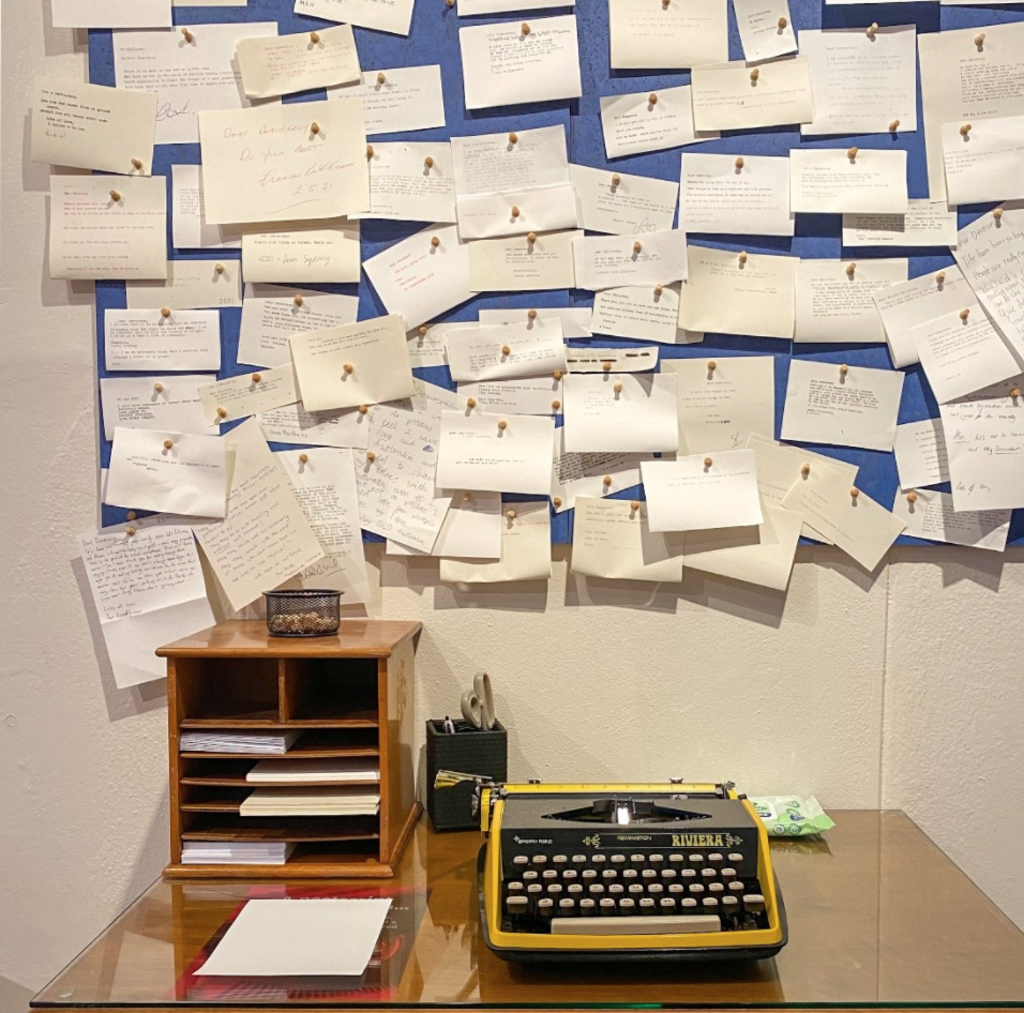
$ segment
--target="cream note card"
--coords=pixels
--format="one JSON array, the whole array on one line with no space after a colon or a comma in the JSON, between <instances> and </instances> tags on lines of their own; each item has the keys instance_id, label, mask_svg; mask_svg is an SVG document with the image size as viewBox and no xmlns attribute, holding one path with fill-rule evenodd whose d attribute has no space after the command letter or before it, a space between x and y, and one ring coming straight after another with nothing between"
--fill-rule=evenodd
<instances>
[{"instance_id":1,"label":"cream note card","mask_svg":"<svg viewBox=\"0 0 1024 1013\"><path fill-rule=\"evenodd\" d=\"M681 555L673 553L665 535L651 532L648 521L646 504L639 501L577 497L576 501L571 562L571 572L601 579L620 579L659 582L678 582L682 580L683 561Z\"/></svg>"},{"instance_id":2,"label":"cream note card","mask_svg":"<svg viewBox=\"0 0 1024 1013\"><path fill-rule=\"evenodd\" d=\"M794 212L831 213L861 212L905 214L908 206L907 185L907 153L901 150L851 149L794 149L790 152L791 168L791 207Z\"/></svg>"},{"instance_id":3,"label":"cream note card","mask_svg":"<svg viewBox=\"0 0 1024 1013\"><path fill-rule=\"evenodd\" d=\"M947 451L954 508L959 511L1024 508L1024 403L1021 398L959 404L939 405Z\"/></svg>"},{"instance_id":4,"label":"cream note card","mask_svg":"<svg viewBox=\"0 0 1024 1013\"><path fill-rule=\"evenodd\" d=\"M562 289L576 287L573 260L573 242L582 232L568 231L542 234L532 241L524 236L477 241L466 245L469 262L469 288L472 293Z\"/></svg>"},{"instance_id":5,"label":"cream note card","mask_svg":"<svg viewBox=\"0 0 1024 1013\"><path fill-rule=\"evenodd\" d=\"M218 371L221 365L220 316L216 311L173 311L166 317L158 310L130 310L106 310L104 314L104 362L106 370L115 371L169 370L174 371L205 370Z\"/></svg>"},{"instance_id":6,"label":"cream note card","mask_svg":"<svg viewBox=\"0 0 1024 1013\"><path fill-rule=\"evenodd\" d=\"M480 309L479 314L479 323L483 325L525 322L531 327L542 328L551 325L557 320L561 326L563 338L570 339L592 337L592 311L590 307L536 307L528 310L520 309Z\"/></svg>"},{"instance_id":7,"label":"cream note card","mask_svg":"<svg viewBox=\"0 0 1024 1013\"><path fill-rule=\"evenodd\" d=\"M320 542L324 556L286 583L287 588L327 588L342 591L342 605L369 601L369 590L363 546L353 454L351 450L322 448L314 452L283 452L275 455L275 459L285 472L306 518Z\"/></svg>"},{"instance_id":8,"label":"cream note card","mask_svg":"<svg viewBox=\"0 0 1024 1013\"><path fill-rule=\"evenodd\" d=\"M565 378L565 448L571 452L674 452L678 449L677 388L676 377L669 373L640 374L616 373L587 374L571 373Z\"/></svg>"},{"instance_id":9,"label":"cream note card","mask_svg":"<svg viewBox=\"0 0 1024 1013\"><path fill-rule=\"evenodd\" d=\"M1007 510L955 511L951 494L936 490L914 490L909 494L897 491L892 512L905 523L905 534L928 540L1001 552L1005 550L1009 529L1011 512Z\"/></svg>"},{"instance_id":10,"label":"cream note card","mask_svg":"<svg viewBox=\"0 0 1024 1013\"><path fill-rule=\"evenodd\" d=\"M30 99L32 161L125 174L151 175L157 104L156 94L100 86L64 79L36 76Z\"/></svg>"},{"instance_id":11,"label":"cream note card","mask_svg":"<svg viewBox=\"0 0 1024 1013\"><path fill-rule=\"evenodd\" d=\"M379 69L363 72L359 84L328 90L328 98L343 98L353 95L359 98L363 105L366 132L368 136L431 129L446 126L440 67L434 64L412 67Z\"/></svg>"},{"instance_id":12,"label":"cream note card","mask_svg":"<svg viewBox=\"0 0 1024 1013\"><path fill-rule=\"evenodd\" d=\"M176 260L166 262L166 279L159 281L128 281L126 287L128 309L156 309L187 310L242 306L242 293L240 263L236 260Z\"/></svg>"},{"instance_id":13,"label":"cream note card","mask_svg":"<svg viewBox=\"0 0 1024 1013\"><path fill-rule=\"evenodd\" d=\"M156 429L210 435L218 433L206 423L198 393L198 385L207 383L212 378L207 375L162 375L159 376L103 378L99 380L104 434L105 439L112 441L116 427L136 429Z\"/></svg>"},{"instance_id":14,"label":"cream note card","mask_svg":"<svg viewBox=\"0 0 1024 1013\"><path fill-rule=\"evenodd\" d=\"M307 446L322 446L360 449L364 450L368 448L369 414L355 409L308 412L300 402L259 413L257 418L266 441Z\"/></svg>"},{"instance_id":15,"label":"cream note card","mask_svg":"<svg viewBox=\"0 0 1024 1013\"><path fill-rule=\"evenodd\" d=\"M265 38L249 38L238 40L237 59L245 95L251 99L265 99L303 91L318 89L360 81L361 75L353 32L349 24L317 31L318 41L314 42L309 32L280 36L272 35Z\"/></svg>"},{"instance_id":16,"label":"cream note card","mask_svg":"<svg viewBox=\"0 0 1024 1013\"><path fill-rule=\"evenodd\" d=\"M191 528L180 524L136 529L131 535L123 528L102 530L79 536L78 541L117 687L125 688L165 677L165 660L156 657L155 650L166 643L213 625L215 621L207 596L202 570Z\"/></svg>"},{"instance_id":17,"label":"cream note card","mask_svg":"<svg viewBox=\"0 0 1024 1013\"><path fill-rule=\"evenodd\" d=\"M294 9L296 14L306 15L336 22L342 22L368 29L405 36L409 36L414 0L390 0L386 3L381 3L377 0L295 0Z\"/></svg>"},{"instance_id":18,"label":"cream note card","mask_svg":"<svg viewBox=\"0 0 1024 1013\"><path fill-rule=\"evenodd\" d=\"M257 421L250 418L221 439L233 450L234 456L226 520L196 525L195 533L233 609L238 611L324 557L324 551L297 498L291 483L264 440Z\"/></svg>"},{"instance_id":19,"label":"cream note card","mask_svg":"<svg viewBox=\"0 0 1024 1013\"><path fill-rule=\"evenodd\" d=\"M421 325L407 333L407 344L412 368L447 365L447 339L450 333L465 330L475 330L478 325L473 322L461 322L426 325Z\"/></svg>"},{"instance_id":20,"label":"cream note card","mask_svg":"<svg viewBox=\"0 0 1024 1013\"><path fill-rule=\"evenodd\" d=\"M246 284L243 303L237 356L240 363L270 367L291 364L291 354L288 339L293 334L354 323L358 314L358 297L324 293L313 290L285 288L271 285Z\"/></svg>"},{"instance_id":21,"label":"cream note card","mask_svg":"<svg viewBox=\"0 0 1024 1013\"><path fill-rule=\"evenodd\" d=\"M916 54L916 27L912 25L878 27L869 35L863 27L826 30L806 29L800 31L800 51L807 59L810 73L814 118L800 127L803 135L889 133L895 121L899 132L917 131Z\"/></svg>"},{"instance_id":22,"label":"cream note card","mask_svg":"<svg viewBox=\"0 0 1024 1013\"><path fill-rule=\"evenodd\" d=\"M831 468L813 468L805 475L801 475L783 501L783 507L804 515L806 522L820 531L869 572L875 569L905 526L904 522L859 490L856 495L844 476Z\"/></svg>"},{"instance_id":23,"label":"cream note card","mask_svg":"<svg viewBox=\"0 0 1024 1013\"><path fill-rule=\"evenodd\" d=\"M731 528L763 524L763 515L758 490L755 451L746 449L719 452L711 456L701 455L681 456L673 460L644 461L641 465L641 473L647 498L651 530L657 532L701 530L711 528Z\"/></svg>"},{"instance_id":24,"label":"cream note card","mask_svg":"<svg viewBox=\"0 0 1024 1013\"><path fill-rule=\"evenodd\" d=\"M789 7L787 0L732 0L745 60L749 63L759 62L794 53L798 48Z\"/></svg>"},{"instance_id":25,"label":"cream note card","mask_svg":"<svg viewBox=\"0 0 1024 1013\"><path fill-rule=\"evenodd\" d=\"M978 117L970 123L954 122L941 125L941 136L948 203L957 205L1024 198L1024 115L984 119Z\"/></svg>"},{"instance_id":26,"label":"cream note card","mask_svg":"<svg viewBox=\"0 0 1024 1013\"><path fill-rule=\"evenodd\" d=\"M523 379L458 383L458 394L462 398L475 400L475 408L483 412L503 414L556 415L561 413L563 401L562 380L542 376Z\"/></svg>"},{"instance_id":27,"label":"cream note card","mask_svg":"<svg viewBox=\"0 0 1024 1013\"><path fill-rule=\"evenodd\" d=\"M546 495L550 489L554 423L551 418L519 415L506 419L497 414L444 411L442 417L436 481L439 488Z\"/></svg>"},{"instance_id":28,"label":"cream note card","mask_svg":"<svg viewBox=\"0 0 1024 1013\"><path fill-rule=\"evenodd\" d=\"M1024 46L1024 22L1018 22L925 33L918 40L921 86L930 198L938 203L946 198L941 131L943 123L967 123L981 117L1004 117L1024 115L1024 81L1020 74L1020 55ZM980 35L984 36L981 47L975 41Z\"/></svg>"},{"instance_id":29,"label":"cream note card","mask_svg":"<svg viewBox=\"0 0 1024 1013\"><path fill-rule=\"evenodd\" d=\"M450 332L448 338L448 357L452 378L457 381L475 381L519 378L551 374L556 370L566 371L566 350L560 327L532 328L527 324L479 325L475 330L459 330Z\"/></svg>"},{"instance_id":30,"label":"cream note card","mask_svg":"<svg viewBox=\"0 0 1024 1013\"><path fill-rule=\"evenodd\" d=\"M678 327L680 284L664 286L641 286L605 289L595 295L593 314L593 329L596 333L611 335L620 338L643 340L672 344L695 343L703 340L704 334L690 332Z\"/></svg>"},{"instance_id":31,"label":"cream note card","mask_svg":"<svg viewBox=\"0 0 1024 1013\"><path fill-rule=\"evenodd\" d=\"M656 4L643 0L608 0L610 33L610 65L613 70L679 70L728 60L728 33L727 0L665 0Z\"/></svg>"},{"instance_id":32,"label":"cream note card","mask_svg":"<svg viewBox=\"0 0 1024 1013\"><path fill-rule=\"evenodd\" d=\"M565 186L570 183L566 130L562 124L508 133L495 133L451 138L451 145L457 193L459 197L520 191L532 188Z\"/></svg>"},{"instance_id":33,"label":"cream note card","mask_svg":"<svg viewBox=\"0 0 1024 1013\"><path fill-rule=\"evenodd\" d=\"M676 375L677 382L679 438L679 453L695 454L721 450L744 449L750 433L773 433L775 424L774 361L773 356L726 356L716 359L672 359L663 361L662 370Z\"/></svg>"},{"instance_id":34,"label":"cream note card","mask_svg":"<svg viewBox=\"0 0 1024 1013\"><path fill-rule=\"evenodd\" d=\"M358 222L341 219L313 226L299 226L273 231L245 231L242 240L242 273L248 283L277 283L322 284L357 283L360 276L360 227Z\"/></svg>"},{"instance_id":35,"label":"cream note card","mask_svg":"<svg viewBox=\"0 0 1024 1013\"><path fill-rule=\"evenodd\" d=\"M52 25L55 28L153 28L170 27L172 23L171 0L135 0L129 5L120 0L50 0Z\"/></svg>"},{"instance_id":36,"label":"cream note card","mask_svg":"<svg viewBox=\"0 0 1024 1013\"><path fill-rule=\"evenodd\" d=\"M793 236L794 232L794 217L790 210L790 174L788 158L761 156L741 156L710 154L689 154L684 152L681 159L680 206L679 229L687 233Z\"/></svg>"},{"instance_id":37,"label":"cream note card","mask_svg":"<svg viewBox=\"0 0 1024 1013\"><path fill-rule=\"evenodd\" d=\"M372 145L372 156L368 157L370 190L370 211L359 217L424 222L456 222L455 185L450 145L440 142L392 142Z\"/></svg>"},{"instance_id":38,"label":"cream note card","mask_svg":"<svg viewBox=\"0 0 1024 1013\"><path fill-rule=\"evenodd\" d=\"M457 211L460 236L465 240L480 239L577 227L576 191L568 183L562 186L486 195L460 196L457 201Z\"/></svg>"},{"instance_id":39,"label":"cream note card","mask_svg":"<svg viewBox=\"0 0 1024 1013\"><path fill-rule=\"evenodd\" d=\"M390 555L411 556L429 556L442 558L499 560L501 556L501 530L503 519L501 493L457 493L453 499L432 551L428 554L388 540L386 552Z\"/></svg>"},{"instance_id":40,"label":"cream note card","mask_svg":"<svg viewBox=\"0 0 1024 1013\"><path fill-rule=\"evenodd\" d=\"M795 341L807 343L882 343L886 340L884 327L872 296L890 287L907 281L908 262L906 258L872 259L857 262L803 259L797 263Z\"/></svg>"},{"instance_id":41,"label":"cream note card","mask_svg":"<svg viewBox=\"0 0 1024 1013\"><path fill-rule=\"evenodd\" d=\"M472 297L470 245L460 243L456 226L429 228L397 243L363 263L367 276L389 312L403 315L407 328L415 328L441 315Z\"/></svg>"},{"instance_id":42,"label":"cream note card","mask_svg":"<svg viewBox=\"0 0 1024 1013\"><path fill-rule=\"evenodd\" d=\"M172 242L176 249L211 249L240 248L242 244L242 231L237 227L208 224L205 217L205 204L200 165L178 164L172 166Z\"/></svg>"},{"instance_id":43,"label":"cream note card","mask_svg":"<svg viewBox=\"0 0 1024 1013\"><path fill-rule=\"evenodd\" d=\"M404 323L400 315L393 314L352 324L294 335L290 339L293 360L304 407L311 411L347 408L404 398L413 394L413 379L406 344Z\"/></svg>"},{"instance_id":44,"label":"cream note card","mask_svg":"<svg viewBox=\"0 0 1024 1013\"><path fill-rule=\"evenodd\" d=\"M889 452L892 448L904 377L903 372L856 366L846 367L833 363L794 358L791 362L781 434L783 439L800 442L832 444Z\"/></svg>"},{"instance_id":45,"label":"cream note card","mask_svg":"<svg viewBox=\"0 0 1024 1013\"><path fill-rule=\"evenodd\" d=\"M940 419L927 419L922 421L898 425L893 445L901 489L908 491L949 481L949 469L948 458Z\"/></svg>"},{"instance_id":46,"label":"cream note card","mask_svg":"<svg viewBox=\"0 0 1024 1013\"><path fill-rule=\"evenodd\" d=\"M501 528L501 559L494 562L481 562L469 560L441 559L439 573L441 580L452 583L494 583L529 580L548 580L551 575L551 542L549 505L546 501L515 503L514 508L515 517L503 518Z\"/></svg>"},{"instance_id":47,"label":"cream note card","mask_svg":"<svg viewBox=\"0 0 1024 1013\"><path fill-rule=\"evenodd\" d=\"M576 21L574 14L556 17L468 27L459 29L466 108L471 110L518 104L543 102L579 98L582 92Z\"/></svg>"},{"instance_id":48,"label":"cream note card","mask_svg":"<svg viewBox=\"0 0 1024 1013\"><path fill-rule=\"evenodd\" d=\"M743 60L695 69L692 75L694 126L700 131L739 130L810 122L813 112L808 65L805 57L798 56L766 62L751 69Z\"/></svg>"},{"instance_id":49,"label":"cream note card","mask_svg":"<svg viewBox=\"0 0 1024 1013\"><path fill-rule=\"evenodd\" d=\"M653 287L684 280L687 272L687 251L685 234L680 230L647 233L641 238L632 235L618 236L596 236L579 238L573 243L576 283L578 288L595 291L606 288L645 285Z\"/></svg>"},{"instance_id":50,"label":"cream note card","mask_svg":"<svg viewBox=\"0 0 1024 1013\"><path fill-rule=\"evenodd\" d=\"M487 15L506 13L513 13L521 11L574 6L575 0L459 0L458 11L460 17Z\"/></svg>"},{"instance_id":51,"label":"cream note card","mask_svg":"<svg viewBox=\"0 0 1024 1013\"><path fill-rule=\"evenodd\" d=\"M970 286L958 268L951 266L939 272L929 273L905 282L881 289L873 293L873 300L881 318L893 363L898 368L919 362L917 350L911 335L912 327L952 312L964 309L973 310L977 314L982 312Z\"/></svg>"},{"instance_id":52,"label":"cream note card","mask_svg":"<svg viewBox=\"0 0 1024 1013\"><path fill-rule=\"evenodd\" d=\"M203 110L229 110L249 106L241 85L241 77L235 58L236 46L241 39L266 37L277 33L277 22L271 21L189 25L191 42L176 28L155 32L119 32L112 37L117 87L156 93L158 97L156 144L198 143L199 139L198 113Z\"/></svg>"},{"instance_id":53,"label":"cream note card","mask_svg":"<svg viewBox=\"0 0 1024 1013\"><path fill-rule=\"evenodd\" d=\"M166 219L166 190L164 177L70 176L51 175L50 183L49 271L52 278L75 280L163 279L167 277Z\"/></svg>"},{"instance_id":54,"label":"cream note card","mask_svg":"<svg viewBox=\"0 0 1024 1013\"><path fill-rule=\"evenodd\" d=\"M648 233L672 229L679 189L677 184L644 176L630 175L579 165L570 165L570 174L576 197L578 225L587 230L610 234L641 236Z\"/></svg>"},{"instance_id":55,"label":"cream note card","mask_svg":"<svg viewBox=\"0 0 1024 1013\"><path fill-rule=\"evenodd\" d=\"M957 212L927 200L909 199L906 214L877 214L851 213L843 215L843 245L851 247L876 246L924 247L933 246L944 246L955 247L957 243Z\"/></svg>"},{"instance_id":56,"label":"cream note card","mask_svg":"<svg viewBox=\"0 0 1024 1013\"><path fill-rule=\"evenodd\" d=\"M791 339L794 331L794 307L797 258L754 253L747 254L690 245L688 249L688 280L680 292L679 325L689 331L741 334Z\"/></svg>"},{"instance_id":57,"label":"cream note card","mask_svg":"<svg viewBox=\"0 0 1024 1013\"><path fill-rule=\"evenodd\" d=\"M940 404L967 396L991 384L1014 377L1020 372L1020 366L1008 347L985 314L977 311L962 319L963 310L947 313L911 328L910 335L930 386Z\"/></svg>"},{"instance_id":58,"label":"cream note card","mask_svg":"<svg viewBox=\"0 0 1024 1013\"><path fill-rule=\"evenodd\" d=\"M686 565L700 571L781 591L787 588L802 527L802 514L776 507L763 506L764 521L756 528L718 529L687 532L684 541L683 559Z\"/></svg>"},{"instance_id":59,"label":"cream note card","mask_svg":"<svg viewBox=\"0 0 1024 1013\"><path fill-rule=\"evenodd\" d=\"M105 497L107 503L115 506L203 517L224 518L226 510L227 475L226 443L218 436L116 427L114 433Z\"/></svg>"},{"instance_id":60,"label":"cream note card","mask_svg":"<svg viewBox=\"0 0 1024 1013\"><path fill-rule=\"evenodd\" d=\"M659 356L658 346L631 346L614 348L589 345L581 348L567 348L566 355L569 372L582 373L639 372L653 371L657 368Z\"/></svg>"},{"instance_id":61,"label":"cream note card","mask_svg":"<svg viewBox=\"0 0 1024 1013\"><path fill-rule=\"evenodd\" d=\"M244 110L204 111L199 114L202 148L205 209L209 224L292 221L330 218L367 211L369 204L369 184L361 103L355 100L265 105Z\"/></svg>"},{"instance_id":62,"label":"cream note card","mask_svg":"<svg viewBox=\"0 0 1024 1013\"><path fill-rule=\"evenodd\" d=\"M719 137L717 130L697 132L695 128L690 84L649 92L605 96L600 99L600 113L606 154L609 159L687 145Z\"/></svg>"},{"instance_id":63,"label":"cream note card","mask_svg":"<svg viewBox=\"0 0 1024 1013\"><path fill-rule=\"evenodd\" d=\"M298 399L294 370L289 362L282 366L249 374L234 376L200 386L199 393L204 415L209 425L214 425L245 417L295 403Z\"/></svg>"},{"instance_id":64,"label":"cream note card","mask_svg":"<svg viewBox=\"0 0 1024 1013\"><path fill-rule=\"evenodd\" d=\"M640 461L651 459L651 454L631 454L612 452L579 453L565 451L565 430L564 425L556 430L556 448L553 460L551 499L555 514L574 508L576 496L597 497L623 491L640 484ZM604 478L610 478L612 482L606 483Z\"/></svg>"}]
</instances>

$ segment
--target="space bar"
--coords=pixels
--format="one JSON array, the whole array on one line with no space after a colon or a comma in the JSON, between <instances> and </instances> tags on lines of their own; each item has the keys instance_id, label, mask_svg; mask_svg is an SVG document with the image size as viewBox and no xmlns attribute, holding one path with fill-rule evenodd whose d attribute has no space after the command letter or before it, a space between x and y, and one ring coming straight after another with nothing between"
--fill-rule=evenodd
<instances>
[{"instance_id":1,"label":"space bar","mask_svg":"<svg viewBox=\"0 0 1024 1013\"><path fill-rule=\"evenodd\" d=\"M664 915L642 916L585 917L553 918L551 924L551 933L597 936L620 935L669 934L699 932L716 932L721 930L720 918L716 915Z\"/></svg>"}]
</instances>

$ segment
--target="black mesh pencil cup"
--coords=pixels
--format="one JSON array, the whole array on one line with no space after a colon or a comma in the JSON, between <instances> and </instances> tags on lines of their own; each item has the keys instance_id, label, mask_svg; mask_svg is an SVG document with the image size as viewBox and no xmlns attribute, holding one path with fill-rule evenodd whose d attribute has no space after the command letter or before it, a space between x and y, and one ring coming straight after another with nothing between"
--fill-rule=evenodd
<instances>
[{"instance_id":1,"label":"black mesh pencil cup","mask_svg":"<svg viewBox=\"0 0 1024 1013\"><path fill-rule=\"evenodd\" d=\"M272 636L293 637L308 637L330 635L337 632L340 624L340 600L341 592L327 589L303 589L265 592L268 631Z\"/></svg>"}]
</instances>

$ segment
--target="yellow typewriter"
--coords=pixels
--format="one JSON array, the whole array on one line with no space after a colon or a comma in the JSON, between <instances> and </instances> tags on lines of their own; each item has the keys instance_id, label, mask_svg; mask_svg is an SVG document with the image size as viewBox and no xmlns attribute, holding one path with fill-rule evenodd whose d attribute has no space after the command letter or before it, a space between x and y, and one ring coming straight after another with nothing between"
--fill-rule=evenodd
<instances>
[{"instance_id":1,"label":"yellow typewriter","mask_svg":"<svg viewBox=\"0 0 1024 1013\"><path fill-rule=\"evenodd\" d=\"M787 943L786 916L779 887L772 871L766 830L746 797L737 794L733 784L498 784L444 770L436 777L438 787L470 780L476 782L482 831L488 836L480 858L480 910L485 942L498 956L511 961L636 958L749 960L772 957Z\"/></svg>"}]
</instances>

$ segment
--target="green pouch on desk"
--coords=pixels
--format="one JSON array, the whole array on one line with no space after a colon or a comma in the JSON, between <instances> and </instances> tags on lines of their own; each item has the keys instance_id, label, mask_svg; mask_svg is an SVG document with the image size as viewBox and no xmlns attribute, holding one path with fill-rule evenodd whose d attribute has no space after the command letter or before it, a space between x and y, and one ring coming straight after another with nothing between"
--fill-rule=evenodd
<instances>
[{"instance_id":1,"label":"green pouch on desk","mask_svg":"<svg viewBox=\"0 0 1024 1013\"><path fill-rule=\"evenodd\" d=\"M770 834L776 836L804 836L823 832L833 827L834 823L824 811L814 796L804 799L794 796L766 796L749 798L758 816L765 824Z\"/></svg>"}]
</instances>

